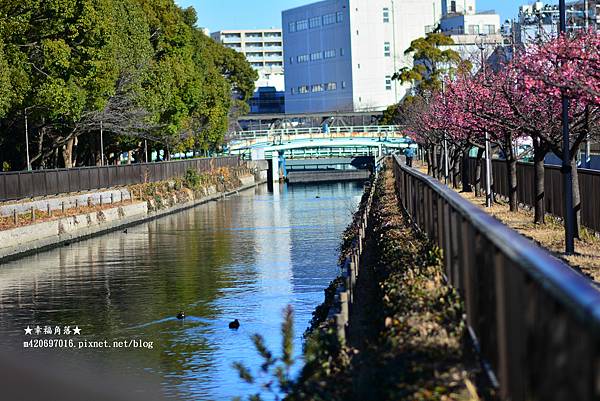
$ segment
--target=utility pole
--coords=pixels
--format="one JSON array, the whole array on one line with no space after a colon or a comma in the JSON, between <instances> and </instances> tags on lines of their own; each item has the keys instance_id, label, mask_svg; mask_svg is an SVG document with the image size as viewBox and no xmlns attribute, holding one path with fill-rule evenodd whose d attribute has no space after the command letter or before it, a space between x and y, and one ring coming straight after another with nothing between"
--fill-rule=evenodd
<instances>
[{"instance_id":1,"label":"utility pole","mask_svg":"<svg viewBox=\"0 0 600 401\"><path fill-rule=\"evenodd\" d=\"M573 206L573 196L572 175L570 159L570 146L569 123L569 100L563 92L562 99L562 132L563 136L562 140L563 152L562 168L565 203L565 252L568 256L574 253L574 240L575 222ZM565 0L559 0L560 24L560 34L566 35L567 20L566 15L566 7Z\"/></svg>"},{"instance_id":2,"label":"utility pole","mask_svg":"<svg viewBox=\"0 0 600 401\"><path fill-rule=\"evenodd\" d=\"M25 132L26 148L26 154L27 170L30 171L32 170L31 162L30 161L29 144L28 125L28 121L27 108L25 108L24 117Z\"/></svg>"},{"instance_id":3,"label":"utility pole","mask_svg":"<svg viewBox=\"0 0 600 401\"><path fill-rule=\"evenodd\" d=\"M492 205L491 176L491 170L492 166L491 159L491 148L490 144L489 135L487 131L485 131L485 148L486 178L485 182L486 188L485 187L486 195L486 207L491 207ZM477 44L481 52L481 65L483 77L485 82L486 77L485 56L484 52L485 48L483 38L481 38L481 43Z\"/></svg>"},{"instance_id":4,"label":"utility pole","mask_svg":"<svg viewBox=\"0 0 600 401\"><path fill-rule=\"evenodd\" d=\"M586 105L586 127L588 131L585 142L585 146L584 159L582 165L585 168L590 168L589 164L591 159L590 154L590 146L589 123L589 110ZM584 26L586 33L589 28L589 7L588 0L584 0Z\"/></svg>"},{"instance_id":5,"label":"utility pole","mask_svg":"<svg viewBox=\"0 0 600 401\"><path fill-rule=\"evenodd\" d=\"M145 158L145 163L148 163L148 154L147 139L145 139L144 142Z\"/></svg>"},{"instance_id":6,"label":"utility pole","mask_svg":"<svg viewBox=\"0 0 600 401\"><path fill-rule=\"evenodd\" d=\"M449 168L448 152L447 139L447 135L445 131L444 130L443 137L443 141L444 163L444 180L446 185L448 184ZM445 77L442 77L442 93L444 102L445 104Z\"/></svg>"}]
</instances>

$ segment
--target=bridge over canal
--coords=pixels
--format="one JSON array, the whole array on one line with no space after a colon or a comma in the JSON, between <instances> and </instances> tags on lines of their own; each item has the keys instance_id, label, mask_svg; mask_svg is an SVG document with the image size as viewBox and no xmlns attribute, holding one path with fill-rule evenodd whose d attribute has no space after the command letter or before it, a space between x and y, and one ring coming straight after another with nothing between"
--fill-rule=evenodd
<instances>
[{"instance_id":1,"label":"bridge over canal","mask_svg":"<svg viewBox=\"0 0 600 401\"><path fill-rule=\"evenodd\" d=\"M286 160L334 158L379 157L385 154L395 153L399 150L417 146L410 138L405 136L402 126L392 125L378 125L374 126L315 127L309 128L290 128L250 131L242 131L229 134L227 152L232 155L239 155L245 159L260 160L266 159L271 161L270 170L274 172L271 176L276 180L287 176Z\"/></svg>"}]
</instances>

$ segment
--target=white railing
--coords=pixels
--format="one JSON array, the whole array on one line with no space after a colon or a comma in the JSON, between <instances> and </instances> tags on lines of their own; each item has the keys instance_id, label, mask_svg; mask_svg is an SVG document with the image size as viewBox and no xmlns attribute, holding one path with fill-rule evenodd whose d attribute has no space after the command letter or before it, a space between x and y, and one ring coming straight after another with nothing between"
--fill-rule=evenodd
<instances>
[{"instance_id":1,"label":"white railing","mask_svg":"<svg viewBox=\"0 0 600 401\"><path fill-rule=\"evenodd\" d=\"M386 125L382 126L359 126L337 127L329 127L327 132L323 127L299 128L290 128L266 130L241 131L230 133L228 136L230 140L245 140L250 139L275 137L284 136L307 135L320 135L324 136L336 134L380 134L384 136L388 134L397 134L402 131L402 127L394 125Z\"/></svg>"}]
</instances>

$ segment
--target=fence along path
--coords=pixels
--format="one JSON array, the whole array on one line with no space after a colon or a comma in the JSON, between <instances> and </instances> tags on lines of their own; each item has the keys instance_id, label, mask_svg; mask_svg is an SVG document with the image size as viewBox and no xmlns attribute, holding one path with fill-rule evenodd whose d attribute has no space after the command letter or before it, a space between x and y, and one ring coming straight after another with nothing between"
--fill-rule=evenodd
<instances>
[{"instance_id":1,"label":"fence along path","mask_svg":"<svg viewBox=\"0 0 600 401\"><path fill-rule=\"evenodd\" d=\"M600 196L600 171L584 169L578 169L581 204L581 219L582 225L600 233L600 208L597 201ZM564 196L563 185L560 167L546 165L544 177L545 185L544 201L546 212L559 217L564 218ZM534 165L530 163L517 163L517 193L518 201L526 205L533 207L535 201L534 186ZM502 160L492 160L493 191L502 196L509 197L509 191L506 162ZM476 160L471 158L469 162L471 184L475 185L475 176ZM485 177L485 161L482 159L482 177Z\"/></svg>"},{"instance_id":2,"label":"fence along path","mask_svg":"<svg viewBox=\"0 0 600 401\"><path fill-rule=\"evenodd\" d=\"M236 157L222 157L151 163L143 163L113 166L72 168L68 169L37 170L0 173L0 201L4 201L91 190L148 182L155 182L183 176L188 169L193 169L199 171L209 171L214 168L239 166L240 160Z\"/></svg>"},{"instance_id":3,"label":"fence along path","mask_svg":"<svg viewBox=\"0 0 600 401\"><path fill-rule=\"evenodd\" d=\"M429 236L443 251L446 275L451 285L459 291L464 302L467 322L470 331L478 341L482 357L489 363L498 383L500 399L516 401L526 400L565 401L569 400L588 401L600 399L600 292L590 281L522 236L505 226L449 188L430 177L402 164L396 155L393 162L397 188L403 205L415 224Z\"/></svg>"}]
</instances>

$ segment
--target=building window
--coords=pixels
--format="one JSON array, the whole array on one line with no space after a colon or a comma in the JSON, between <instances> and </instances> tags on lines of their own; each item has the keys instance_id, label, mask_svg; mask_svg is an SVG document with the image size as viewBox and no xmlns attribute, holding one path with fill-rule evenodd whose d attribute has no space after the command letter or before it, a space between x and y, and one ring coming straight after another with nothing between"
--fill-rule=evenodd
<instances>
[{"instance_id":1,"label":"building window","mask_svg":"<svg viewBox=\"0 0 600 401\"><path fill-rule=\"evenodd\" d=\"M300 55L298 56L297 57L297 62L299 63L308 62L309 60L309 55Z\"/></svg>"},{"instance_id":2,"label":"building window","mask_svg":"<svg viewBox=\"0 0 600 401\"><path fill-rule=\"evenodd\" d=\"M291 90L291 94L294 95L295 95L296 92L295 88L292 87Z\"/></svg>"},{"instance_id":3,"label":"building window","mask_svg":"<svg viewBox=\"0 0 600 401\"><path fill-rule=\"evenodd\" d=\"M383 22L385 23L389 23L390 21L390 17L389 8L383 8Z\"/></svg>"},{"instance_id":4,"label":"building window","mask_svg":"<svg viewBox=\"0 0 600 401\"><path fill-rule=\"evenodd\" d=\"M323 53L321 52L315 52L310 55L310 60L313 61L317 61L322 59L323 57Z\"/></svg>"},{"instance_id":5,"label":"building window","mask_svg":"<svg viewBox=\"0 0 600 401\"><path fill-rule=\"evenodd\" d=\"M496 33L494 25L485 25L485 33L488 34L494 34Z\"/></svg>"},{"instance_id":6,"label":"building window","mask_svg":"<svg viewBox=\"0 0 600 401\"><path fill-rule=\"evenodd\" d=\"M344 56L344 49L342 48L340 48L340 52L339 53L340 57Z\"/></svg>"},{"instance_id":7,"label":"building window","mask_svg":"<svg viewBox=\"0 0 600 401\"><path fill-rule=\"evenodd\" d=\"M331 82L327 84L326 89L328 91L333 91L337 89L337 85L336 82Z\"/></svg>"},{"instance_id":8,"label":"building window","mask_svg":"<svg viewBox=\"0 0 600 401\"><path fill-rule=\"evenodd\" d=\"M303 86L299 86L298 88L298 92L301 94L305 94L309 92L309 90L308 86L304 85Z\"/></svg>"},{"instance_id":9,"label":"building window","mask_svg":"<svg viewBox=\"0 0 600 401\"><path fill-rule=\"evenodd\" d=\"M342 89L345 89L346 87L346 81L342 81L341 84Z\"/></svg>"},{"instance_id":10,"label":"building window","mask_svg":"<svg viewBox=\"0 0 600 401\"><path fill-rule=\"evenodd\" d=\"M296 23L294 22L290 22L289 25L289 32L291 33L296 32Z\"/></svg>"},{"instance_id":11,"label":"building window","mask_svg":"<svg viewBox=\"0 0 600 401\"><path fill-rule=\"evenodd\" d=\"M311 29L321 27L321 17L314 17L309 19L309 26Z\"/></svg>"},{"instance_id":12,"label":"building window","mask_svg":"<svg viewBox=\"0 0 600 401\"><path fill-rule=\"evenodd\" d=\"M289 57L289 63L292 64L293 64L293 57Z\"/></svg>"},{"instance_id":13,"label":"building window","mask_svg":"<svg viewBox=\"0 0 600 401\"><path fill-rule=\"evenodd\" d=\"M457 12L456 5L456 1L452 0L454 1L451 1L450 10L450 12L455 13Z\"/></svg>"},{"instance_id":14,"label":"building window","mask_svg":"<svg viewBox=\"0 0 600 401\"><path fill-rule=\"evenodd\" d=\"M391 57L391 47L390 42L384 42L384 56L387 57Z\"/></svg>"},{"instance_id":15,"label":"building window","mask_svg":"<svg viewBox=\"0 0 600 401\"><path fill-rule=\"evenodd\" d=\"M468 29L470 34L478 35L480 33L479 29L479 25L469 25Z\"/></svg>"},{"instance_id":16,"label":"building window","mask_svg":"<svg viewBox=\"0 0 600 401\"><path fill-rule=\"evenodd\" d=\"M330 25L335 23L336 19L336 17L334 13L330 13L332 14L327 14L323 16L323 25Z\"/></svg>"},{"instance_id":17,"label":"building window","mask_svg":"<svg viewBox=\"0 0 600 401\"><path fill-rule=\"evenodd\" d=\"M307 30L308 28L308 20L304 19L306 20L300 20L296 22L296 30L299 31Z\"/></svg>"},{"instance_id":18,"label":"building window","mask_svg":"<svg viewBox=\"0 0 600 401\"><path fill-rule=\"evenodd\" d=\"M315 84L314 86L313 84L311 88L312 92L323 92L324 90L324 85L322 84Z\"/></svg>"},{"instance_id":19,"label":"building window","mask_svg":"<svg viewBox=\"0 0 600 401\"><path fill-rule=\"evenodd\" d=\"M392 90L392 77L390 76L386 76L385 79L385 89L388 90Z\"/></svg>"},{"instance_id":20,"label":"building window","mask_svg":"<svg viewBox=\"0 0 600 401\"><path fill-rule=\"evenodd\" d=\"M361 66L359 62L358 67L359 70Z\"/></svg>"},{"instance_id":21,"label":"building window","mask_svg":"<svg viewBox=\"0 0 600 401\"><path fill-rule=\"evenodd\" d=\"M340 11L336 13L336 22L341 23L339 22L343 22L343 12Z\"/></svg>"},{"instance_id":22,"label":"building window","mask_svg":"<svg viewBox=\"0 0 600 401\"><path fill-rule=\"evenodd\" d=\"M324 53L324 58L328 59L331 58L335 58L336 56L336 50L334 49L330 49L332 50L326 50Z\"/></svg>"},{"instance_id":23,"label":"building window","mask_svg":"<svg viewBox=\"0 0 600 401\"><path fill-rule=\"evenodd\" d=\"M434 26L432 25L426 25L425 27L425 31L426 35L428 33L432 33L434 29Z\"/></svg>"}]
</instances>

